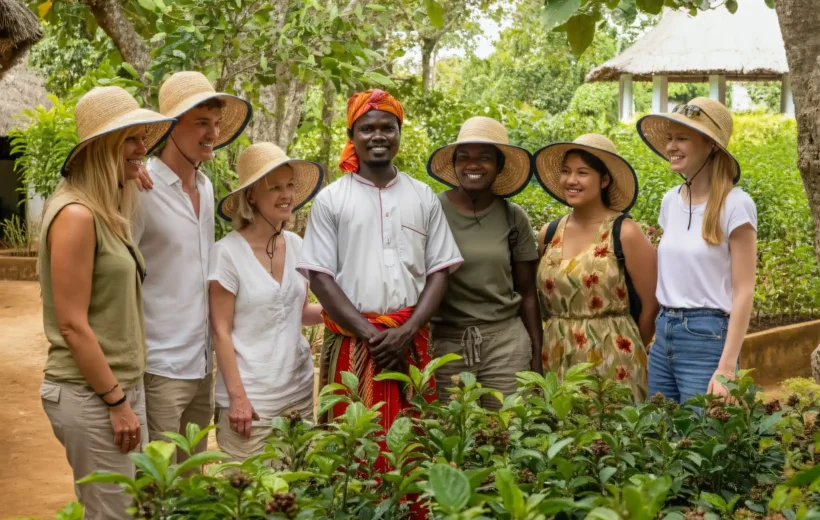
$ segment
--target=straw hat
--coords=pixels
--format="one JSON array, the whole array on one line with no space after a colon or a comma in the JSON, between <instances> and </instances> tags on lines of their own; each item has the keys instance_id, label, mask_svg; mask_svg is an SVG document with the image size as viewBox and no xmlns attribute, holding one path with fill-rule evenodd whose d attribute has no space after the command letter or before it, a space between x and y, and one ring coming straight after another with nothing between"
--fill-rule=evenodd
<instances>
[{"instance_id":1,"label":"straw hat","mask_svg":"<svg viewBox=\"0 0 820 520\"><path fill-rule=\"evenodd\" d=\"M567 152L579 149L589 152L604 162L611 175L611 182L608 188L611 209L626 213L634 206L638 192L638 184L636 174L630 164L618 154L615 146L609 138L599 134L586 134L579 137L572 143L554 143L543 148L534 155L534 162L537 179L544 189L555 199L563 204L568 205L562 194L564 189L560 186L560 174L563 167L564 158Z\"/></svg>"},{"instance_id":2,"label":"straw hat","mask_svg":"<svg viewBox=\"0 0 820 520\"><path fill-rule=\"evenodd\" d=\"M323 177L323 168L316 163L304 160L290 159L283 150L274 144L267 142L254 144L240 153L238 160L237 171L240 183L239 187L224 197L219 203L217 209L220 216L227 221L232 221L238 206L239 197L243 196L244 190L250 188L272 171L279 167L288 164L294 171L293 182L295 186L294 211L301 207L316 195L321 185Z\"/></svg>"},{"instance_id":3,"label":"straw hat","mask_svg":"<svg viewBox=\"0 0 820 520\"><path fill-rule=\"evenodd\" d=\"M146 147L149 153L168 136L176 121L173 117L166 117L153 111L141 108L135 99L124 89L115 86L95 87L83 96L78 102L75 108L75 122L80 142L71 150L60 171L64 177L69 174L71 161L93 140L116 131L135 126L143 125L147 126Z\"/></svg>"},{"instance_id":4,"label":"straw hat","mask_svg":"<svg viewBox=\"0 0 820 520\"><path fill-rule=\"evenodd\" d=\"M671 121L695 130L710 139L736 163L736 174L733 182L737 183L740 178L741 169L737 160L728 150L728 146L733 130L733 121L729 111L721 102L707 98L699 97L692 100L687 104L675 107L671 113L661 114L653 114L645 116L637 122L638 133L643 140L653 151L666 160L671 160L666 153L668 128Z\"/></svg>"},{"instance_id":5,"label":"straw hat","mask_svg":"<svg viewBox=\"0 0 820 520\"><path fill-rule=\"evenodd\" d=\"M222 120L220 128L220 134L213 147L215 149L228 145L242 133L252 116L252 107L248 102L238 97L224 93L217 93L209 81L202 73L191 71L175 73L162 84L159 94L159 102L160 112L166 116L178 118L186 112L205 101L216 98L220 99L226 103L222 111Z\"/></svg>"},{"instance_id":6,"label":"straw hat","mask_svg":"<svg viewBox=\"0 0 820 520\"><path fill-rule=\"evenodd\" d=\"M493 193L502 197L510 197L520 192L526 187L531 175L531 155L526 149L510 145L505 127L499 122L491 118L479 116L471 118L464 122L459 132L456 142L445 146L433 152L428 162L427 169L430 176L451 187L457 187L459 183L454 167L454 156L457 146L461 144L491 144L495 146L504 154L505 160L504 168L498 174L492 186Z\"/></svg>"}]
</instances>

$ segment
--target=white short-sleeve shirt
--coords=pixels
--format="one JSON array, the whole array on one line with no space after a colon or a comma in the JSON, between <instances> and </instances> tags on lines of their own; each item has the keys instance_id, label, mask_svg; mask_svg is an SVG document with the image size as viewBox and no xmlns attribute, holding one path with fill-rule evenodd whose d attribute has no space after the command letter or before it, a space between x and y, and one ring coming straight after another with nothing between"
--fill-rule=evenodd
<instances>
[{"instance_id":1,"label":"white short-sleeve shirt","mask_svg":"<svg viewBox=\"0 0 820 520\"><path fill-rule=\"evenodd\" d=\"M702 238L702 226L707 203L692 205L692 219L689 227L689 204L683 200L679 187L675 187L664 195L658 222L664 231L658 249L659 278L656 292L659 303L667 308L680 309L718 309L730 314L732 309L732 285L731 254L729 248L729 238L733 230L747 223L757 230L757 213L755 203L748 194L736 187L728 194L721 216L721 226L724 241L718 245L710 245Z\"/></svg>"},{"instance_id":2,"label":"white short-sleeve shirt","mask_svg":"<svg viewBox=\"0 0 820 520\"><path fill-rule=\"evenodd\" d=\"M133 237L146 262L146 277L143 283L143 295L147 350L147 373L170 378L192 380L206 377L212 369L207 279L209 254L215 237L213 185L200 171L195 176L200 201L199 215L195 214L191 198L183 191L181 179L158 157L148 159L147 168L154 183L153 189L141 192L141 207L132 224Z\"/></svg>"},{"instance_id":3,"label":"white short-sleeve shirt","mask_svg":"<svg viewBox=\"0 0 820 520\"><path fill-rule=\"evenodd\" d=\"M302 334L302 312L307 290L307 281L295 268L302 247L301 238L290 232L284 232L286 251L282 282L278 284L256 257L247 241L235 230L215 244L211 252L209 280L216 281L235 296L232 337L239 373L249 400L258 413L276 414L313 394L314 373L309 344ZM217 366L215 397L217 405L228 408L230 401L224 380Z\"/></svg>"},{"instance_id":4,"label":"white short-sleeve shirt","mask_svg":"<svg viewBox=\"0 0 820 520\"><path fill-rule=\"evenodd\" d=\"M339 286L360 312L385 314L416 305L429 274L445 269L454 271L463 261L442 210L440 202L429 186L399 172L394 180L382 189L357 174L345 175L321 191L313 201L298 269L307 276L308 271L322 272L334 277Z\"/></svg>"}]
</instances>

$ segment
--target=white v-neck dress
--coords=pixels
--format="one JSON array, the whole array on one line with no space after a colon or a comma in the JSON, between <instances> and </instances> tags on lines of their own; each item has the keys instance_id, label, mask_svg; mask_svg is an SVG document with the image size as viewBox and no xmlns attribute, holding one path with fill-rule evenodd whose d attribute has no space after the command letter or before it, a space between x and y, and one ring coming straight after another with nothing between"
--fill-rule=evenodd
<instances>
[{"instance_id":1,"label":"white v-neck dress","mask_svg":"<svg viewBox=\"0 0 820 520\"><path fill-rule=\"evenodd\" d=\"M295 269L301 253L302 239L294 233L284 231L286 251L282 282L278 284L255 256L248 242L238 232L233 231L214 244L211 251L209 281L216 281L236 296L232 336L240 376L251 404L259 414L278 414L289 406L312 396L314 373L309 344L302 334L301 316L307 289L307 280ZM230 402L225 383L217 367L215 394L216 405L229 408Z\"/></svg>"}]
</instances>

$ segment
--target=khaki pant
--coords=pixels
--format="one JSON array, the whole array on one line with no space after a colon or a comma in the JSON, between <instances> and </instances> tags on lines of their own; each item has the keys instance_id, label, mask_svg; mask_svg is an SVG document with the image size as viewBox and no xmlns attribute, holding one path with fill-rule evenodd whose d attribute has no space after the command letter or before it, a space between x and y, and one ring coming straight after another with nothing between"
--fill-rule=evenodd
<instances>
[{"instance_id":1,"label":"khaki pant","mask_svg":"<svg viewBox=\"0 0 820 520\"><path fill-rule=\"evenodd\" d=\"M89 388L82 385L44 381L40 389L41 401L54 433L65 449L75 482L96 471L106 471L124 474L133 478L136 470L129 456L120 452L120 447L114 444L114 432L110 422L109 407ZM85 520L131 519L125 512L133 500L117 485L96 483L79 485L75 484L75 494L85 509ZM131 453L140 452L148 442L143 384L141 383L125 391L129 403L141 426L141 447Z\"/></svg>"},{"instance_id":2,"label":"khaki pant","mask_svg":"<svg viewBox=\"0 0 820 520\"><path fill-rule=\"evenodd\" d=\"M230 408L217 407L216 432L216 439L220 450L229 455L232 461L243 461L253 456L264 452L267 439L271 432L271 426L273 419L294 410L298 411L302 418L309 421L314 421L314 406L313 395L311 394L300 401L286 407L279 413L259 414L260 420L252 422L251 434L248 440L230 428L228 413Z\"/></svg>"},{"instance_id":3,"label":"khaki pant","mask_svg":"<svg viewBox=\"0 0 820 520\"><path fill-rule=\"evenodd\" d=\"M531 370L532 344L526 329L521 319L517 317L506 321L462 328L434 325L431 332L432 342L432 357L440 357L452 353L461 355L462 359L448 363L436 371L435 378L439 399L444 402L449 400L451 393L446 389L454 386L451 377L465 371L474 374L483 387L499 390L505 397L516 390L516 372ZM498 410L503 405L494 396L482 396L480 403L485 409Z\"/></svg>"},{"instance_id":4,"label":"khaki pant","mask_svg":"<svg viewBox=\"0 0 820 520\"><path fill-rule=\"evenodd\" d=\"M205 378L192 380L174 379L146 373L144 377L148 428L151 441L159 440L168 441L162 432L178 432L185 437L188 423L193 423L205 429L210 423L213 416L214 398L213 374L209 374ZM180 463L187 459L188 455L178 449L172 462ZM207 438L194 448L194 454L207 450Z\"/></svg>"}]
</instances>

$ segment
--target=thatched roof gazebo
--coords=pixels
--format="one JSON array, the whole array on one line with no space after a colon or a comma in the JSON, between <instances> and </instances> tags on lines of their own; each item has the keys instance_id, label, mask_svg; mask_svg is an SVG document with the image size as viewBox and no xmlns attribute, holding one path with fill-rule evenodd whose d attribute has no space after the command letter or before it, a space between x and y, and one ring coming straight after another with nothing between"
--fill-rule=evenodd
<instances>
[{"instance_id":1,"label":"thatched roof gazebo","mask_svg":"<svg viewBox=\"0 0 820 520\"><path fill-rule=\"evenodd\" d=\"M782 81L781 111L788 114L794 113L786 54L776 12L766 7L764 1L743 1L734 15L723 7L699 13L693 17L686 12L667 10L658 24L622 53L593 70L585 81L619 81L620 114L621 120L629 120L633 117L632 81L653 81L653 113L667 112L668 106L668 82L710 82L710 97L725 103L725 80L752 81Z\"/></svg>"},{"instance_id":2,"label":"thatched roof gazebo","mask_svg":"<svg viewBox=\"0 0 820 520\"><path fill-rule=\"evenodd\" d=\"M43 32L36 15L27 7L16 0L0 0L0 79L20 59L31 46L42 38Z\"/></svg>"},{"instance_id":3,"label":"thatched roof gazebo","mask_svg":"<svg viewBox=\"0 0 820 520\"><path fill-rule=\"evenodd\" d=\"M0 138L7 137L10 129L26 125L14 117L26 109L33 109L38 105L42 105L48 108L52 104L47 97L48 93L45 88L45 82L42 77L29 70L21 63L10 70L0 78L0 122Z\"/></svg>"}]
</instances>

